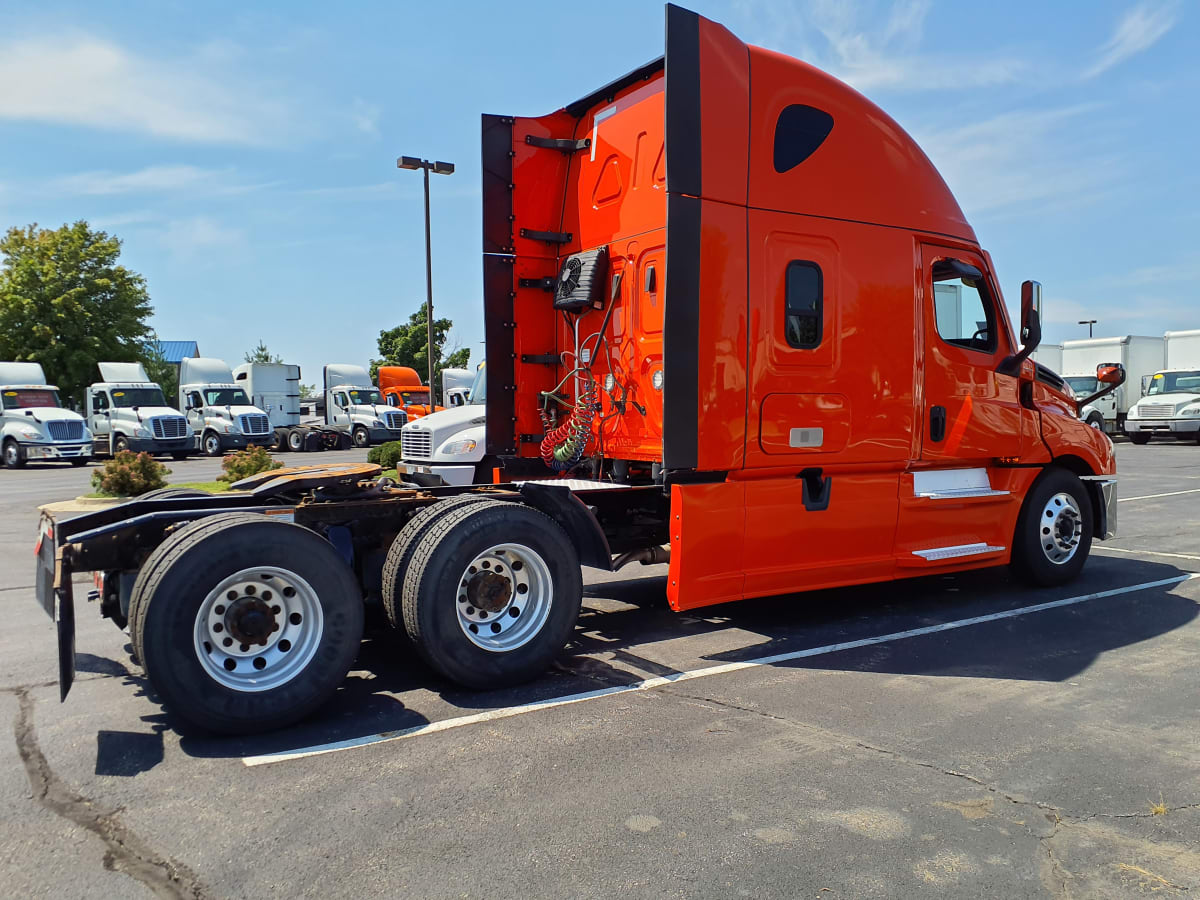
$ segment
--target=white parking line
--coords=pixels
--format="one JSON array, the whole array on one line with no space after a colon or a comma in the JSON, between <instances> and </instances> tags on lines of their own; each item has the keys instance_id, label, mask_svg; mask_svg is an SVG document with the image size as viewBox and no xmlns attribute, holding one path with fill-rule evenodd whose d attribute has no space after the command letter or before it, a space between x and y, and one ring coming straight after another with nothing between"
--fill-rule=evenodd
<instances>
[{"instance_id":1,"label":"white parking line","mask_svg":"<svg viewBox=\"0 0 1200 900\"><path fill-rule=\"evenodd\" d=\"M1092 552L1111 552L1135 555L1150 555L1200 561L1200 555L1192 555L1159 551L1138 550L1112 547L1097 547L1093 544Z\"/></svg>"},{"instance_id":2,"label":"white parking line","mask_svg":"<svg viewBox=\"0 0 1200 900\"><path fill-rule=\"evenodd\" d=\"M1199 572L959 620L866 638L650 678L630 684L606 688L458 717L402 729L280 752L244 757L243 764L251 767L320 755L423 735L621 694L646 691L671 684L743 670L927 635L1078 604L1085 602L1179 583L1200 577Z\"/></svg>"},{"instance_id":3,"label":"white parking line","mask_svg":"<svg viewBox=\"0 0 1200 900\"><path fill-rule=\"evenodd\" d=\"M1187 494L1196 493L1200 493L1200 489L1190 489L1185 490L1133 497L1125 498L1118 498L1118 502L1128 502Z\"/></svg>"}]
</instances>

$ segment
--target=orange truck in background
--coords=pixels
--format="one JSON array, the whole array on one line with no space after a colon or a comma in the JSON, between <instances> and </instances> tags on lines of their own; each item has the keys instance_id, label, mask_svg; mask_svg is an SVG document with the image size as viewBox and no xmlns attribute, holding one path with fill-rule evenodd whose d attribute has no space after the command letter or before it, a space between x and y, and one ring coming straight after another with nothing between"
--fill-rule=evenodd
<instances>
[{"instance_id":1,"label":"orange truck in background","mask_svg":"<svg viewBox=\"0 0 1200 900\"><path fill-rule=\"evenodd\" d=\"M378 371L378 386L388 405L404 409L408 416L408 421L442 410L442 406L435 406L430 410L430 387L422 383L418 373L413 368L404 366L381 366Z\"/></svg>"},{"instance_id":2,"label":"orange truck in background","mask_svg":"<svg viewBox=\"0 0 1200 900\"><path fill-rule=\"evenodd\" d=\"M57 624L62 695L74 678L74 572L97 571L98 610L129 630L135 656L170 712L207 729L239 732L283 727L333 697L359 651L366 597L379 603L410 649L442 676L470 688L492 689L534 678L548 667L575 633L583 597L582 566L612 571L632 562L669 562L666 598L675 611L748 598L1002 566L1034 585L1060 585L1079 575L1093 542L1115 534L1117 485L1113 443L1078 418L1080 408L1125 380L1122 366L1099 366L1100 392L1077 399L1059 376L1028 358L1040 340L1039 285L1024 282L1019 329L1011 326L993 264L940 175L907 132L864 96L804 62L745 44L723 27L681 7L667 6L665 55L546 116L485 115L482 122L484 316L487 366L465 409L483 433L419 434L442 459L479 453L502 460L503 483L425 487L383 476L375 465L274 470L243 480L238 491L201 497L149 496L66 520L43 519L38 546L37 596Z\"/></svg>"}]
</instances>

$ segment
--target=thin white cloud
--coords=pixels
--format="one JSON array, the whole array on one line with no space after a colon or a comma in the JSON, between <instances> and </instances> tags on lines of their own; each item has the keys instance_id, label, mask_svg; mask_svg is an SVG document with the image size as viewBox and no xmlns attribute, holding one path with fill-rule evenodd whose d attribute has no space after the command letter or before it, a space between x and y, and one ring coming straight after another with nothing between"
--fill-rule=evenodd
<instances>
[{"instance_id":1,"label":"thin white cloud","mask_svg":"<svg viewBox=\"0 0 1200 900\"><path fill-rule=\"evenodd\" d=\"M0 119L24 120L134 132L194 142L257 145L277 143L295 133L298 120L290 104L231 68L215 65L211 51L189 57L155 58L139 55L112 42L84 34L65 37L11 39L0 44Z\"/></svg>"},{"instance_id":2,"label":"thin white cloud","mask_svg":"<svg viewBox=\"0 0 1200 900\"><path fill-rule=\"evenodd\" d=\"M1084 72L1084 79L1093 78L1133 56L1151 47L1171 30L1179 19L1177 2L1150 2L1146 1L1136 5L1121 18L1109 40L1098 50L1099 56L1095 63Z\"/></svg>"},{"instance_id":3,"label":"thin white cloud","mask_svg":"<svg viewBox=\"0 0 1200 900\"><path fill-rule=\"evenodd\" d=\"M227 249L241 246L246 240L245 232L239 228L226 227L208 216L196 216L169 221L161 237L162 243L173 255L186 258L220 249Z\"/></svg>"},{"instance_id":4,"label":"thin white cloud","mask_svg":"<svg viewBox=\"0 0 1200 900\"><path fill-rule=\"evenodd\" d=\"M920 91L938 89L968 89L1016 82L1028 68L1026 61L1006 55L987 56L978 48L959 54L940 47L935 54L921 48L926 18L932 7L930 0L895 0L883 16L876 6L843 0L807 0L801 3L772 0L740 0L736 7L763 43L818 65L860 90Z\"/></svg>"},{"instance_id":5,"label":"thin white cloud","mask_svg":"<svg viewBox=\"0 0 1200 900\"><path fill-rule=\"evenodd\" d=\"M212 184L214 180L229 173L188 165L157 165L126 173L117 173L109 171L93 171L64 176L53 181L51 187L65 193L89 195L116 195L120 194L170 192Z\"/></svg>"},{"instance_id":6,"label":"thin white cloud","mask_svg":"<svg viewBox=\"0 0 1200 900\"><path fill-rule=\"evenodd\" d=\"M377 135L379 131L379 120L382 112L379 106L367 102L356 97L351 105L349 113L351 121L357 129L363 133L373 136Z\"/></svg>"}]
</instances>

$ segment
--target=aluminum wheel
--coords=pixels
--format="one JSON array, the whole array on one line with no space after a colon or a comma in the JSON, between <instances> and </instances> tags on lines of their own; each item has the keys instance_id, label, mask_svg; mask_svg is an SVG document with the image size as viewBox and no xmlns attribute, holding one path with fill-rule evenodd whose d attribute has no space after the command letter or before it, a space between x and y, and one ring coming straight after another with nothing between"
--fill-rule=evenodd
<instances>
[{"instance_id":1,"label":"aluminum wheel","mask_svg":"<svg viewBox=\"0 0 1200 900\"><path fill-rule=\"evenodd\" d=\"M10 441L3 447L4 461L5 465L10 468L16 468L20 462L20 453L19 448L15 441Z\"/></svg>"},{"instance_id":2,"label":"aluminum wheel","mask_svg":"<svg viewBox=\"0 0 1200 900\"><path fill-rule=\"evenodd\" d=\"M1039 542L1047 559L1057 565L1065 564L1073 558L1079 546L1083 531L1083 519L1078 503L1070 493L1060 492L1053 495L1044 506L1040 520Z\"/></svg>"},{"instance_id":3,"label":"aluminum wheel","mask_svg":"<svg viewBox=\"0 0 1200 900\"><path fill-rule=\"evenodd\" d=\"M543 628L550 614L553 598L553 585L549 568L540 555L527 546L516 544L502 544L494 546L479 554L468 566L460 578L456 601L459 624L467 638L484 650L500 653L515 650L533 639Z\"/></svg>"},{"instance_id":4,"label":"aluminum wheel","mask_svg":"<svg viewBox=\"0 0 1200 900\"><path fill-rule=\"evenodd\" d=\"M291 571L272 567L256 567L242 570L224 579L207 595L197 614L195 624L195 651L206 673L222 686L242 692L268 691L286 683L303 671L315 654L323 633L323 613L317 594L307 581Z\"/></svg>"}]
</instances>

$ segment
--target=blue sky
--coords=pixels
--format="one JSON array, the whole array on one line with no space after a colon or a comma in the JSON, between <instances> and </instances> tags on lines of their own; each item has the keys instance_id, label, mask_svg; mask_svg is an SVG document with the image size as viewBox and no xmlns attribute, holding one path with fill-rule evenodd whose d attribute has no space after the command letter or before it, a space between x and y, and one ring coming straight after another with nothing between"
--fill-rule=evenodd
<instances>
[{"instance_id":1,"label":"blue sky","mask_svg":"<svg viewBox=\"0 0 1200 900\"><path fill-rule=\"evenodd\" d=\"M662 4L613 0L600 6L557 3L190 3L141 0L105 5L47 1L0 6L0 226L87 220L124 238L124 261L148 278L160 338L198 341L203 352L235 362L261 338L316 382L324 362L367 362L380 328L393 326L421 304L425 293L420 175L394 168L400 153L453 161L458 173L433 179L434 308L455 321L454 341L482 356L478 137L480 112L536 115L551 111L662 52ZM1010 306L1024 277L1045 285L1045 340L1082 336L1078 318L1098 318L1097 335L1200 327L1200 116L1200 4L1183 0L976 3L965 0L713 0L693 7L753 43L804 58L840 76L871 97L917 137L946 178L995 262Z\"/></svg>"}]
</instances>

